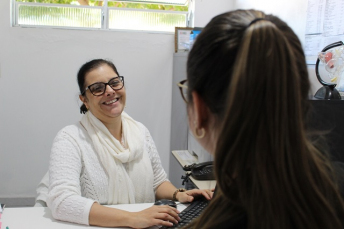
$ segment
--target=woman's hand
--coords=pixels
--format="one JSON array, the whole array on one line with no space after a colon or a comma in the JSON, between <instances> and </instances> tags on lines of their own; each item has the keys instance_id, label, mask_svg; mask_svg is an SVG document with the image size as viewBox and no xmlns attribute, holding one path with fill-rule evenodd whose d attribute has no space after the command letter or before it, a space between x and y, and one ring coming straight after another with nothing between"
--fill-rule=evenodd
<instances>
[{"instance_id":1,"label":"woman's hand","mask_svg":"<svg viewBox=\"0 0 344 229\"><path fill-rule=\"evenodd\" d=\"M180 219L178 215L180 212L176 209L172 207L165 205L158 206L154 205L151 207L146 209L139 212L131 212L133 219L130 226L134 228L145 228L156 225L168 226L172 226L173 224L177 224Z\"/></svg>"},{"instance_id":2,"label":"woman's hand","mask_svg":"<svg viewBox=\"0 0 344 229\"><path fill-rule=\"evenodd\" d=\"M193 190L188 190L184 192L178 192L176 196L177 200L182 203L192 202L196 196L203 196L208 200L210 200L211 199L213 195L214 189L201 189L203 190L197 189L191 189Z\"/></svg>"}]
</instances>

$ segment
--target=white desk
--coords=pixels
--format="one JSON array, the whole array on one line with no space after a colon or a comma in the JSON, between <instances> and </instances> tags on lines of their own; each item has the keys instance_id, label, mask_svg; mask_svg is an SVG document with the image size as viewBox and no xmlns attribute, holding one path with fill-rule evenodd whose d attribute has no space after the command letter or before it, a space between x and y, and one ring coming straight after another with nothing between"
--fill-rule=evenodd
<instances>
[{"instance_id":1,"label":"white desk","mask_svg":"<svg viewBox=\"0 0 344 229\"><path fill-rule=\"evenodd\" d=\"M197 157L192 155L186 150L183 150L179 151L172 151L172 153L177 160L183 168L185 165L189 165L194 163L198 163L198 161ZM190 178L189 176L190 180L200 189L211 189L215 188L216 184L216 181L214 180L205 180L203 181L194 179L191 175Z\"/></svg>"},{"instance_id":2,"label":"white desk","mask_svg":"<svg viewBox=\"0 0 344 229\"><path fill-rule=\"evenodd\" d=\"M99 227L82 225L59 221L54 219L49 208L43 207L29 207L25 208L5 208L0 221L2 225L1 229L6 229L7 225L11 229L68 229L101 228ZM137 212L152 206L154 203L144 203L142 204L129 204L113 205L108 207L112 207L132 212ZM184 210L188 205L182 204L178 204L177 207L180 211ZM150 228L151 229L159 229L158 225Z\"/></svg>"}]
</instances>

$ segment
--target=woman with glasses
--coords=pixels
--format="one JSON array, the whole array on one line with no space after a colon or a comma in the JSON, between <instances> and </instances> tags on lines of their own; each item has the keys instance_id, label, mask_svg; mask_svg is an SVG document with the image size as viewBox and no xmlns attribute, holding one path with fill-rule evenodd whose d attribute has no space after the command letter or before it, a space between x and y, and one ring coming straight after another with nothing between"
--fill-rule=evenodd
<instances>
[{"instance_id":1,"label":"woman with glasses","mask_svg":"<svg viewBox=\"0 0 344 229\"><path fill-rule=\"evenodd\" d=\"M203 195L210 200L213 193L209 190L190 190L186 191L175 187L168 181L167 176L161 164L160 159L151 135L145 126L131 118L124 110L126 102L126 91L124 85L124 77L120 75L112 62L100 58L86 63L81 67L78 73L78 81L80 92L80 99L83 103L80 110L84 115L79 123L64 128L57 134L52 147L49 171L50 179L47 203L52 212L53 217L57 219L81 224L111 227L120 227L144 228L154 225L170 226L179 221L178 212L175 208L168 206L153 206L143 211L134 213L103 206L107 205L137 203L148 203L155 202L155 199L172 199L182 202L191 202L195 196Z\"/></svg>"},{"instance_id":2,"label":"woman with glasses","mask_svg":"<svg viewBox=\"0 0 344 229\"><path fill-rule=\"evenodd\" d=\"M188 56L187 69L187 79L179 84L183 96L187 103L190 129L203 147L214 156L214 169L217 182L216 194L201 216L189 228L225 228L236 229L240 228L269 229L305 229L344 228L344 201L340 194L338 181L339 175L335 173L326 153L314 145L306 124L307 113L310 108L308 98L310 87L304 53L300 41L290 27L275 16L267 15L260 11L250 10L238 10L219 15L213 18L198 36Z\"/></svg>"}]
</instances>

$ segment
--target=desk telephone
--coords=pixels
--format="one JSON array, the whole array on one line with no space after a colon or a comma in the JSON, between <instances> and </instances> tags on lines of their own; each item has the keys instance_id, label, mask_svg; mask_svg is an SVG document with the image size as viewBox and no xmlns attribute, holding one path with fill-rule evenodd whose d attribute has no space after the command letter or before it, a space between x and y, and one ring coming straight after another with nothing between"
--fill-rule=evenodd
<instances>
[{"instance_id":1,"label":"desk telephone","mask_svg":"<svg viewBox=\"0 0 344 229\"><path fill-rule=\"evenodd\" d=\"M215 178L213 172L213 162L211 161L207 161L209 162L205 162L196 164L196 163L190 165L186 165L182 168L186 171L190 171L191 176L195 179L198 180L214 180Z\"/></svg>"}]
</instances>

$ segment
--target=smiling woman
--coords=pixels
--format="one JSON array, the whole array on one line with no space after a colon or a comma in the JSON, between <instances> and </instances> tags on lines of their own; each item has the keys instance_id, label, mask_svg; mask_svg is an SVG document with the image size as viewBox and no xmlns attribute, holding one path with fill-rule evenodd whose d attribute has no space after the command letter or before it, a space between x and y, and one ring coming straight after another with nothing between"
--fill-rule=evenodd
<instances>
[{"instance_id":1,"label":"smiling woman","mask_svg":"<svg viewBox=\"0 0 344 229\"><path fill-rule=\"evenodd\" d=\"M177 209L167 206L154 206L140 212L131 213L102 205L137 203L153 203L157 199L175 199L181 202L191 202L195 196L203 195L209 200L212 196L211 190L189 190L185 192L176 192L177 188L170 183L160 161L160 158L151 135L145 126L131 118L124 110L126 101L126 91L124 85L124 77L120 75L113 63L107 60L97 59L86 63L80 68L77 76L80 93L79 99L84 103L79 110L84 114L80 122L63 128L54 139L50 159L48 184L49 188L37 190L40 196L49 189L46 200L42 199L51 210L53 217L59 220L82 224L115 227L122 226L136 228L145 228L154 225L170 226L178 221Z\"/></svg>"}]
</instances>

